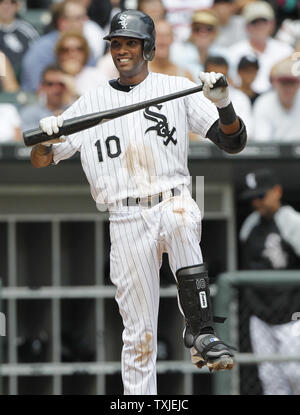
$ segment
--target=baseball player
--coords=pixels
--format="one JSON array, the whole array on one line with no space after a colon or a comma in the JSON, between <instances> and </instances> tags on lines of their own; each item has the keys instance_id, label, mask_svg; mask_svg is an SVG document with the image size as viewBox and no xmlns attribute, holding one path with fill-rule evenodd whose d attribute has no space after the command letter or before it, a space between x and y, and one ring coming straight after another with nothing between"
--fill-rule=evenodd
<instances>
[{"instance_id":1,"label":"baseball player","mask_svg":"<svg viewBox=\"0 0 300 415\"><path fill-rule=\"evenodd\" d=\"M238 153L245 147L247 135L243 121L236 115L229 96L227 87L213 87L223 74L201 73L200 78L204 85L203 92L168 102L162 105L155 105L70 136L51 141L51 135L58 132L64 120L81 115L128 105L196 86L193 82L183 78L148 72L148 62L153 59L155 52L155 27L151 18L140 11L128 10L115 15L111 22L110 33L105 39L109 40L112 57L120 77L82 96L59 117L47 117L40 121L40 128L49 135L49 141L32 148L31 159L33 166L42 167L57 163L72 156L76 151L80 152L82 166L89 182L92 195L99 209L105 204L109 211L111 246L111 281L117 286L116 299L123 322L122 376L125 394L157 394L156 377L157 328L159 301L159 271L164 251L168 253L170 265L178 288L178 302L185 319L184 344L191 350L192 360L199 368L206 364L209 369L230 369L234 366L232 350L217 337L214 328L207 270L204 264L199 244L201 231L201 212L188 191L189 175L187 164L189 140L188 135L189 130L211 140L221 149L229 153Z\"/></svg>"}]
</instances>

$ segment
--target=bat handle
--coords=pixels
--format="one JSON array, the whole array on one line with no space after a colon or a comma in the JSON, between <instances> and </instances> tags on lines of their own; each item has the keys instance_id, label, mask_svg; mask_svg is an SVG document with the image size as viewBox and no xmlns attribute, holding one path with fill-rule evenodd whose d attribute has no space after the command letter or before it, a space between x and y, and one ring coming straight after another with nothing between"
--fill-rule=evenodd
<instances>
[{"instance_id":1,"label":"bat handle","mask_svg":"<svg viewBox=\"0 0 300 415\"><path fill-rule=\"evenodd\" d=\"M214 89L220 87L227 87L228 85L227 79L226 78L224 74L214 85L212 89Z\"/></svg>"}]
</instances>

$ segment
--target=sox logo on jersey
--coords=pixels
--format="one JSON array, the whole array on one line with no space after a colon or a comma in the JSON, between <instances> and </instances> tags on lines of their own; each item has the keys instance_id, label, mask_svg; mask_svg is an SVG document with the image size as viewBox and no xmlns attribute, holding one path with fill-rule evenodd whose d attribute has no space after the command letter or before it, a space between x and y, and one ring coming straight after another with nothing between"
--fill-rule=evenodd
<instances>
[{"instance_id":1,"label":"sox logo on jersey","mask_svg":"<svg viewBox=\"0 0 300 415\"><path fill-rule=\"evenodd\" d=\"M156 126L149 127L145 132L145 134L150 131L156 131L158 136L162 137L167 139L163 141L164 145L168 145L171 140L175 146L177 143L177 139L172 137L176 131L176 129L174 126L170 132L167 117L160 113L155 112L150 110L150 107L149 107L145 109L144 114L145 118L149 120L157 122ZM159 111L164 106L160 105L154 105L153 107L157 108ZM158 120L160 119L161 121Z\"/></svg>"}]
</instances>

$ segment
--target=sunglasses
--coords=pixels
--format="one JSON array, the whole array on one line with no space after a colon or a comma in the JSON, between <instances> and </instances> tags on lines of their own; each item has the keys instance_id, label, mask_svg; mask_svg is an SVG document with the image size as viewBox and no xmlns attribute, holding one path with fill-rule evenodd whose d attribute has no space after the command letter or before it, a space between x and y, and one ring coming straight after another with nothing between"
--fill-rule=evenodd
<instances>
[{"instance_id":1,"label":"sunglasses","mask_svg":"<svg viewBox=\"0 0 300 415\"><path fill-rule=\"evenodd\" d=\"M253 200L257 199L261 200L265 198L266 194L267 193L260 193L262 194L257 194L256 196L251 199Z\"/></svg>"},{"instance_id":2,"label":"sunglasses","mask_svg":"<svg viewBox=\"0 0 300 415\"><path fill-rule=\"evenodd\" d=\"M45 81L42 83L46 86L51 87L55 86L59 86L63 88L65 87L65 84L62 82L56 81L58 82L50 81Z\"/></svg>"},{"instance_id":3,"label":"sunglasses","mask_svg":"<svg viewBox=\"0 0 300 415\"><path fill-rule=\"evenodd\" d=\"M0 0L0 3L6 3L13 4L13 5L18 3L18 0Z\"/></svg>"},{"instance_id":4,"label":"sunglasses","mask_svg":"<svg viewBox=\"0 0 300 415\"><path fill-rule=\"evenodd\" d=\"M258 19L254 19L254 20L248 23L251 25L255 25L260 23L264 23L268 22L268 20L264 18L256 18Z\"/></svg>"},{"instance_id":5,"label":"sunglasses","mask_svg":"<svg viewBox=\"0 0 300 415\"><path fill-rule=\"evenodd\" d=\"M74 52L74 51L78 52L82 52L84 51L84 47L82 46L79 46L75 47L61 47L59 51L59 52L64 53Z\"/></svg>"},{"instance_id":6,"label":"sunglasses","mask_svg":"<svg viewBox=\"0 0 300 415\"><path fill-rule=\"evenodd\" d=\"M215 32L216 30L214 26L210 25L197 25L196 27L196 25L192 27L192 31L196 33L205 32Z\"/></svg>"}]
</instances>

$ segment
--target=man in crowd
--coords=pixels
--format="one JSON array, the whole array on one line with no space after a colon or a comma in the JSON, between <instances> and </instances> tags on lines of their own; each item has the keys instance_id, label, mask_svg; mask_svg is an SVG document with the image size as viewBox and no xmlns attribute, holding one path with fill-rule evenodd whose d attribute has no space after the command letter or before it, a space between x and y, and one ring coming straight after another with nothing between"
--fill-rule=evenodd
<instances>
[{"instance_id":1,"label":"man in crowd","mask_svg":"<svg viewBox=\"0 0 300 415\"><path fill-rule=\"evenodd\" d=\"M20 8L20 0L0 0L0 49L7 57L12 65L17 77L19 77L22 58L31 45L39 36L38 32L33 27L33 26L24 20L17 17L17 14Z\"/></svg>"},{"instance_id":2,"label":"man in crowd","mask_svg":"<svg viewBox=\"0 0 300 415\"><path fill-rule=\"evenodd\" d=\"M243 10L243 16L246 22L246 27L248 35L248 39L239 41L228 49L228 56L230 60L231 76L234 82L238 83L237 68L238 64L241 58L246 55L251 55L257 57L259 64L259 69L256 77L252 85L255 92L260 93L266 92L271 86L269 78L271 69L274 64L292 54L293 48L287 44L271 37L274 31L275 25L275 14L270 4L265 1L255 1L246 5Z\"/></svg>"},{"instance_id":3,"label":"man in crowd","mask_svg":"<svg viewBox=\"0 0 300 415\"><path fill-rule=\"evenodd\" d=\"M35 128L41 118L53 115L60 115L69 103L68 100L68 92L67 87L64 81L64 75L62 71L59 67L52 65L54 66L48 66L44 71L42 75L42 80L38 89L38 103L23 107L20 111L22 126L24 131Z\"/></svg>"},{"instance_id":4,"label":"man in crowd","mask_svg":"<svg viewBox=\"0 0 300 415\"><path fill-rule=\"evenodd\" d=\"M291 58L287 58L274 66L271 71L271 77L273 88L272 90L260 96L256 101L253 107L254 125L254 139L264 142L272 142L276 141L283 142L296 141L300 142L300 119L299 115L300 109L300 78L293 73L293 66L294 62Z\"/></svg>"}]
</instances>

